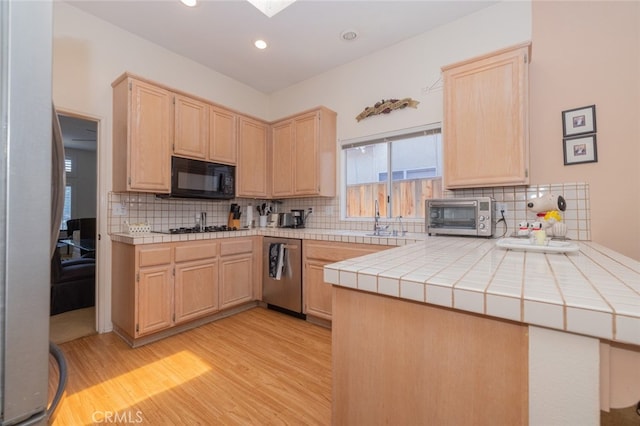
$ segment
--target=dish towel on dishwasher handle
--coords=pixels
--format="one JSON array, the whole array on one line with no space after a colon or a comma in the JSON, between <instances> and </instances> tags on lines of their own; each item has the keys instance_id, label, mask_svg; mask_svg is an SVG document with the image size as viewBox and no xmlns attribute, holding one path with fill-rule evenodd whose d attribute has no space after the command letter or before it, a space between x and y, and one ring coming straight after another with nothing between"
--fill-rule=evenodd
<instances>
[{"instance_id":1,"label":"dish towel on dishwasher handle","mask_svg":"<svg viewBox=\"0 0 640 426\"><path fill-rule=\"evenodd\" d=\"M281 280L282 271L284 264L284 244L278 243L272 243L269 247L269 277L277 280Z\"/></svg>"}]
</instances>

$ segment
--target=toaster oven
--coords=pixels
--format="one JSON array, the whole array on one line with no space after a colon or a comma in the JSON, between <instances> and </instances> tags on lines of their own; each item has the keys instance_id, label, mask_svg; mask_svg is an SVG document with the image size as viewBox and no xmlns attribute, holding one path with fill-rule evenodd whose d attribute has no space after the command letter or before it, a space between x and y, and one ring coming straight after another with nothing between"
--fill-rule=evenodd
<instances>
[{"instance_id":1,"label":"toaster oven","mask_svg":"<svg viewBox=\"0 0 640 426\"><path fill-rule=\"evenodd\" d=\"M491 197L474 197L472 198L462 198L434 199L426 200L425 217L425 229L428 235L438 234L443 235L476 236L479 237L493 237L495 226L494 222L495 202Z\"/></svg>"}]
</instances>

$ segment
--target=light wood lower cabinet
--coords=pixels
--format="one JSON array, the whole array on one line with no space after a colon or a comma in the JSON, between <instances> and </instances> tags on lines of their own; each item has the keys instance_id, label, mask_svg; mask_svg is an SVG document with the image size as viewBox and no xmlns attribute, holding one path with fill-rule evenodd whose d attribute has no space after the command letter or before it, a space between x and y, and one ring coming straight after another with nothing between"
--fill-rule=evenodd
<instances>
[{"instance_id":1,"label":"light wood lower cabinet","mask_svg":"<svg viewBox=\"0 0 640 426\"><path fill-rule=\"evenodd\" d=\"M137 277L137 310L135 335L139 336L162 330L172 326L173 322L172 317L172 299L173 293L171 275L171 264L150 267L141 267Z\"/></svg>"},{"instance_id":2,"label":"light wood lower cabinet","mask_svg":"<svg viewBox=\"0 0 640 426\"><path fill-rule=\"evenodd\" d=\"M218 242L203 242L199 243L186 245L182 244L176 245L174 257L175 263L175 324L184 322L218 311Z\"/></svg>"},{"instance_id":3,"label":"light wood lower cabinet","mask_svg":"<svg viewBox=\"0 0 640 426\"><path fill-rule=\"evenodd\" d=\"M254 245L252 239L242 239L244 240L229 241L221 244L220 271L220 293L221 309L226 308L250 301L254 299L254 285L256 278L256 268L254 264Z\"/></svg>"},{"instance_id":4,"label":"light wood lower cabinet","mask_svg":"<svg viewBox=\"0 0 640 426\"><path fill-rule=\"evenodd\" d=\"M254 237L156 244L133 245L117 242L112 243L112 319L114 330L132 344L138 339L199 319L205 318L225 309L256 300L259 296L256 291L259 254L255 252Z\"/></svg>"},{"instance_id":5,"label":"light wood lower cabinet","mask_svg":"<svg viewBox=\"0 0 640 426\"><path fill-rule=\"evenodd\" d=\"M379 245L359 244L328 242L309 240L303 240L303 285L304 313L310 315L327 320L332 320L332 286L324 282L324 274L323 267L328 264L380 251L389 248L389 246Z\"/></svg>"}]
</instances>

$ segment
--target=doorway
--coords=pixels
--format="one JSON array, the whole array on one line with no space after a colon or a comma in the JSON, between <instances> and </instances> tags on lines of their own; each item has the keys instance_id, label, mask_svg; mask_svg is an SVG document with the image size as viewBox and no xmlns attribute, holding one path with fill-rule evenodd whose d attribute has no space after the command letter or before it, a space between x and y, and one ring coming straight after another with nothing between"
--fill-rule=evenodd
<instances>
[{"instance_id":1,"label":"doorway","mask_svg":"<svg viewBox=\"0 0 640 426\"><path fill-rule=\"evenodd\" d=\"M50 327L50 339L56 343L60 343L96 333L96 319L97 269L95 264L97 257L97 185L98 121L91 118L58 112L65 151L65 200L59 238L58 251L63 271L68 267L76 272L81 269L83 271L76 281L67 283L63 280L60 284L67 287L56 287L58 297L55 312L53 306ZM58 284L52 281L52 287Z\"/></svg>"}]
</instances>

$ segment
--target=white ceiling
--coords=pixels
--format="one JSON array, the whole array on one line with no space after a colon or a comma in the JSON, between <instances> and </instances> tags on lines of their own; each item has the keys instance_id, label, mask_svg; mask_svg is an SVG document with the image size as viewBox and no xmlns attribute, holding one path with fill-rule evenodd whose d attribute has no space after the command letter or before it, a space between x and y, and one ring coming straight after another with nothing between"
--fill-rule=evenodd
<instances>
[{"instance_id":1,"label":"white ceiling","mask_svg":"<svg viewBox=\"0 0 640 426\"><path fill-rule=\"evenodd\" d=\"M267 94L287 87L339 66L497 3L497 1L459 0L437 1L425 0L363 1L298 0L270 19L245 0L201 0L196 8L187 8L177 0L139 0L135 1L101 0L84 1L69 1L73 6L177 53ZM345 30L355 30L360 36L354 41L344 42L339 35ZM263 52L255 48L252 42L261 37L270 44Z\"/></svg>"}]
</instances>

